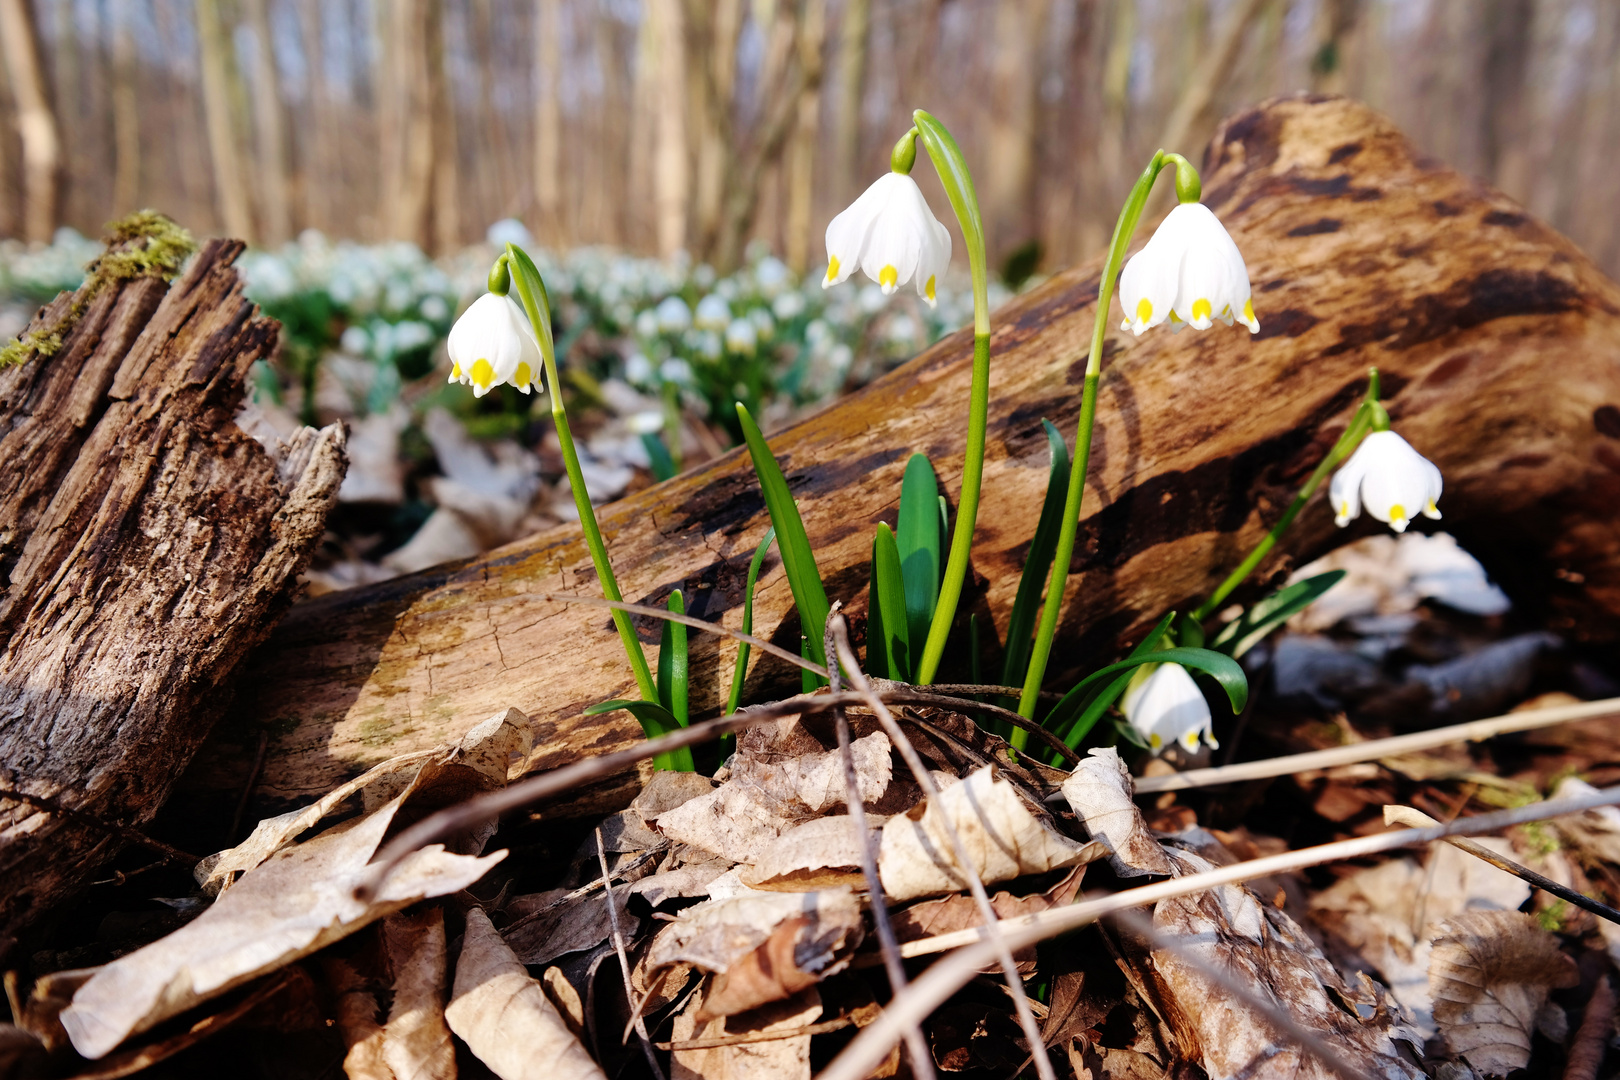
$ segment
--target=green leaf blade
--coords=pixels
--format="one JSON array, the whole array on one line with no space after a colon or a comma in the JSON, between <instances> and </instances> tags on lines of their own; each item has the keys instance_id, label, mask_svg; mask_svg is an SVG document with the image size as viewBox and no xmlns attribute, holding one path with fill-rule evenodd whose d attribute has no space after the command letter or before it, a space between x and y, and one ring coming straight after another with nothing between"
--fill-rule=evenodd
<instances>
[{"instance_id":1,"label":"green leaf blade","mask_svg":"<svg viewBox=\"0 0 1620 1080\"><path fill-rule=\"evenodd\" d=\"M921 643L926 639L938 600L943 564L943 532L939 506L940 494L936 475L927 457L915 452L909 460L904 474L895 539L899 565L903 578L906 637L909 642Z\"/></svg>"},{"instance_id":2,"label":"green leaf blade","mask_svg":"<svg viewBox=\"0 0 1620 1080\"><path fill-rule=\"evenodd\" d=\"M895 537L886 523L879 523L875 534L872 573L872 587L877 623L876 629L868 628L868 664L871 665L874 644L887 678L909 681L911 654L906 584L903 578L901 559ZM927 626L925 621L921 631L926 636Z\"/></svg>"},{"instance_id":3,"label":"green leaf blade","mask_svg":"<svg viewBox=\"0 0 1620 1080\"><path fill-rule=\"evenodd\" d=\"M1339 582L1348 573L1343 570L1333 570L1278 589L1256 603L1217 633L1210 646L1237 659L1256 645L1294 614L1308 606Z\"/></svg>"},{"instance_id":4,"label":"green leaf blade","mask_svg":"<svg viewBox=\"0 0 1620 1080\"><path fill-rule=\"evenodd\" d=\"M657 684L661 704L674 718L679 726L684 727L688 725L688 685L689 677L688 626L668 619L663 625L659 655ZM684 597L678 588L669 595L667 606L670 613L685 615Z\"/></svg>"},{"instance_id":5,"label":"green leaf blade","mask_svg":"<svg viewBox=\"0 0 1620 1080\"><path fill-rule=\"evenodd\" d=\"M1042 419L1049 445L1049 476L1046 494L1009 619L1005 660L1002 678L1002 685L1017 686L1024 682L1032 647L1036 621L1052 564L1061 527L1071 465L1069 453L1061 435L1050 421Z\"/></svg>"},{"instance_id":6,"label":"green leaf blade","mask_svg":"<svg viewBox=\"0 0 1620 1080\"><path fill-rule=\"evenodd\" d=\"M684 726L668 710L658 703L639 700L616 699L589 706L583 711L586 716L599 715L620 710L629 712L638 720L647 738L651 739L680 730ZM696 771L690 748L683 749L655 756L654 763L656 768L668 771Z\"/></svg>"},{"instance_id":7,"label":"green leaf blade","mask_svg":"<svg viewBox=\"0 0 1620 1080\"><path fill-rule=\"evenodd\" d=\"M756 549L748 569L745 588L742 633L753 635L753 606L758 577L769 549L775 539L775 527L769 527L764 537ZM748 642L739 642L731 687L726 708L726 715L735 712L740 704L751 648Z\"/></svg>"}]
</instances>

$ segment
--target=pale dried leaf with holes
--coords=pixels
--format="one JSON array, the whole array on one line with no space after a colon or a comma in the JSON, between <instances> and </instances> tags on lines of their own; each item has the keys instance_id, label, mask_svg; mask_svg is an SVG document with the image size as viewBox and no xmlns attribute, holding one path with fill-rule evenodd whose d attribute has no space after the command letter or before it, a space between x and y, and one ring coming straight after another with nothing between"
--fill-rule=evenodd
<instances>
[{"instance_id":1,"label":"pale dried leaf with holes","mask_svg":"<svg viewBox=\"0 0 1620 1080\"><path fill-rule=\"evenodd\" d=\"M789 998L848 966L850 956L863 937L860 924L835 924L825 928L814 918L801 913L779 923L766 940L714 978L697 1019L704 1020L730 1015Z\"/></svg>"},{"instance_id":2,"label":"pale dried leaf with holes","mask_svg":"<svg viewBox=\"0 0 1620 1080\"><path fill-rule=\"evenodd\" d=\"M1358 1075L1386 1080L1420 1080L1425 1074L1406 1059L1396 1042L1402 1027L1383 999L1366 1004L1365 1015L1354 1014L1341 1004L1364 996L1350 987L1294 921L1271 905L1264 904L1244 885L1230 885L1158 903L1154 913L1154 929L1181 948L1155 951L1152 961L1177 1009L1188 1021L1202 1053L1201 1064L1212 1080L1241 1076L1251 1080L1328 1079L1336 1074L1199 970L1198 965L1218 970L1280 1007L1304 1029L1317 1033L1343 1055L1341 1062ZM1212 869L1212 864L1198 855L1171 848L1167 853L1180 876Z\"/></svg>"},{"instance_id":3,"label":"pale dried leaf with holes","mask_svg":"<svg viewBox=\"0 0 1620 1080\"><path fill-rule=\"evenodd\" d=\"M648 971L685 962L715 973L724 973L763 944L779 925L795 917L807 920L801 940L821 948L823 943L842 942L852 949L859 942L862 931L862 905L847 887L800 894L757 892L730 899L711 901L686 909L653 938L642 962Z\"/></svg>"},{"instance_id":4,"label":"pale dried leaf with holes","mask_svg":"<svg viewBox=\"0 0 1620 1080\"><path fill-rule=\"evenodd\" d=\"M393 975L393 999L383 1033L381 1057L397 1080L456 1080L455 1052L445 1018L444 1005L447 960L443 911L435 905L416 912L389 916L382 923L382 938Z\"/></svg>"},{"instance_id":5,"label":"pale dried leaf with holes","mask_svg":"<svg viewBox=\"0 0 1620 1080\"><path fill-rule=\"evenodd\" d=\"M802 1030L822 1017L823 1005L814 986L791 998L738 1015L703 1021L698 1018L707 1004L701 993L694 994L684 1011L675 1018L671 1039L676 1042L749 1035L759 1040L723 1046L672 1051L669 1080L810 1080L810 1034L761 1039L757 1037Z\"/></svg>"},{"instance_id":6,"label":"pale dried leaf with holes","mask_svg":"<svg viewBox=\"0 0 1620 1080\"><path fill-rule=\"evenodd\" d=\"M95 1060L127 1038L214 996L311 953L421 899L452 894L471 885L507 854L504 850L482 858L452 854L436 844L410 855L384 882L380 895L370 905L355 899L354 891L408 792L351 827L339 826L302 844L282 850L246 874L211 907L186 926L101 968L77 993L60 1018L79 1054Z\"/></svg>"},{"instance_id":7,"label":"pale dried leaf with holes","mask_svg":"<svg viewBox=\"0 0 1620 1080\"><path fill-rule=\"evenodd\" d=\"M1436 938L1429 968L1435 1020L1451 1049L1484 1074L1503 1075L1528 1064L1535 1023L1552 989L1574 986L1579 979L1574 961L1560 950L1556 936L1538 927L1530 916L1516 911L1466 912L1444 922Z\"/></svg>"},{"instance_id":8,"label":"pale dried leaf with holes","mask_svg":"<svg viewBox=\"0 0 1620 1080\"><path fill-rule=\"evenodd\" d=\"M433 750L403 754L383 762L304 808L260 821L252 834L241 844L201 860L193 874L206 893L216 895L242 873L259 865L341 806L358 791L369 813L409 787L421 788L430 784L451 798L464 787L470 793L505 785L512 755L527 755L531 744L531 723L519 709L510 708L477 725L456 743ZM484 840L494 833L494 821L481 830Z\"/></svg>"},{"instance_id":9,"label":"pale dried leaf with holes","mask_svg":"<svg viewBox=\"0 0 1620 1080\"><path fill-rule=\"evenodd\" d=\"M986 884L1077 865L1088 858L1087 846L1065 837L1040 820L1012 785L999 777L994 766L985 766L906 814L893 817L884 825L878 863L884 892L896 901L960 891L968 888L948 830L954 827L978 876Z\"/></svg>"},{"instance_id":10,"label":"pale dried leaf with holes","mask_svg":"<svg viewBox=\"0 0 1620 1080\"><path fill-rule=\"evenodd\" d=\"M1070 777L1061 786L1063 795L1093 838L1107 845L1110 865L1119 877L1167 875L1171 872L1170 862L1162 848L1153 838L1132 798L1134 788L1129 771L1113 747L1091 749L1087 757L1077 763Z\"/></svg>"},{"instance_id":11,"label":"pale dried leaf with holes","mask_svg":"<svg viewBox=\"0 0 1620 1080\"><path fill-rule=\"evenodd\" d=\"M812 820L788 830L758 853L751 866L739 868L739 878L748 888L771 891L806 892L837 885L862 886L861 839L850 815L837 815Z\"/></svg>"},{"instance_id":12,"label":"pale dried leaf with holes","mask_svg":"<svg viewBox=\"0 0 1620 1080\"><path fill-rule=\"evenodd\" d=\"M917 903L893 913L892 917L897 941L902 943L981 926L983 920L977 901L969 895L958 894ZM1045 891L1026 896L1016 896L1000 891L990 897L991 906L998 918L1003 920L1032 914L1073 903L1081 884L1085 867L1081 864ZM1027 975L1034 971L1035 951L1032 947L1014 954L1021 972ZM1000 972L997 962L985 970ZM1100 855L1102 850L1099 844L1095 852Z\"/></svg>"},{"instance_id":13,"label":"pale dried leaf with holes","mask_svg":"<svg viewBox=\"0 0 1620 1080\"><path fill-rule=\"evenodd\" d=\"M483 910L474 907L468 912L466 932L457 966L451 1003L444 1013L451 1029L500 1080L605 1080L604 1075L538 983L507 947Z\"/></svg>"}]
</instances>

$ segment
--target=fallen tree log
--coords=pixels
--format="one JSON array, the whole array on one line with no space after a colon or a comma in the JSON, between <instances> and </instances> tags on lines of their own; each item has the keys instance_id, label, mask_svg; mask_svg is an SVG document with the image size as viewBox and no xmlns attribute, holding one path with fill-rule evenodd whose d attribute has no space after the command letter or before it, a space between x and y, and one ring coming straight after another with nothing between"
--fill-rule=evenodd
<instances>
[{"instance_id":1,"label":"fallen tree log","mask_svg":"<svg viewBox=\"0 0 1620 1080\"><path fill-rule=\"evenodd\" d=\"M1388 121L1353 101L1296 97L1229 118L1207 151L1204 200L1225 220L1249 262L1261 332L1109 333L1100 395L1099 428L1053 675L1102 662L1160 613L1201 599L1255 542L1343 429L1376 364L1398 430L1445 471L1444 524L1511 593L1565 634L1611 639L1620 627L1620 314L1620 290L1571 244L1505 197L1417 153ZM635 691L604 611L537 599L539 593L595 593L598 588L577 528L562 527L462 563L318 599L295 609L251 662L241 710L217 732L186 785L191 797L235 797L262 731L272 747L258 790L265 812L306 800L382 757L452 739L477 719L514 704L537 721L531 768L549 768L641 737L626 715L581 716L584 706ZM946 339L897 371L771 439L801 507L830 595L863 610L873 525L893 517L908 453L928 452L953 496L960 476L971 345L965 332ZM1059 275L1001 310L993 320L990 433L981 516L972 554L977 578L962 606L1004 626L1046 483L1045 416L1072 439L1101 260ZM737 452L603 509L601 523L627 598L655 604L678 586L701 618L737 624L747 561L767 522L748 459ZM1379 526L1367 519L1341 532L1321 501L1306 512L1267 565L1262 580ZM694 634L694 716L721 702L733 654L731 643ZM755 628L792 649L799 641L788 589L779 569L761 580ZM783 679L781 666L757 664L751 691Z\"/></svg>"},{"instance_id":2,"label":"fallen tree log","mask_svg":"<svg viewBox=\"0 0 1620 1080\"><path fill-rule=\"evenodd\" d=\"M213 240L172 288L153 273L113 279L94 266L84 287L40 310L30 331L64 330L55 356L38 351L0 372L0 741L0 921L0 958L23 927L45 915L124 842L120 833L153 817L225 703L230 675L290 602L298 576L319 540L345 468L343 428L306 429L272 454L234 424L250 366L273 347L278 329L246 300L233 264L243 245ZM148 238L134 236L112 250L114 256L137 253Z\"/></svg>"}]
</instances>

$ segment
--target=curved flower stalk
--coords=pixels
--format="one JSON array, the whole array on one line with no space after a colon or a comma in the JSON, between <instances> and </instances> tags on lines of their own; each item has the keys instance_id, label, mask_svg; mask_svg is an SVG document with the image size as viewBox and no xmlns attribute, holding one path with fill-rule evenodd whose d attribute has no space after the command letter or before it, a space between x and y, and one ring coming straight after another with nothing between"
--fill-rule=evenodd
<instances>
[{"instance_id":1,"label":"curved flower stalk","mask_svg":"<svg viewBox=\"0 0 1620 1080\"><path fill-rule=\"evenodd\" d=\"M449 333L446 348L453 365L448 382L472 386L475 397L483 397L494 385L511 384L527 395L539 375L543 362L539 346L530 323L517 303L510 296L489 292L478 298L456 322Z\"/></svg>"},{"instance_id":2,"label":"curved flower stalk","mask_svg":"<svg viewBox=\"0 0 1620 1080\"><path fill-rule=\"evenodd\" d=\"M914 126L897 142L891 154L891 170L830 223L826 236L829 260L823 288L845 281L857 266L888 294L913 281L920 297L933 306L937 280L949 263L951 244L948 232L932 213L910 173L916 161L916 142L921 141L941 180L963 233L972 276L974 304L974 354L970 392L968 432L956 523L932 618L912 673L917 684L930 684L937 671L966 578L981 489L989 394L989 350L988 279L982 222L973 182L960 148L947 129L924 110L913 112Z\"/></svg>"},{"instance_id":3,"label":"curved flower stalk","mask_svg":"<svg viewBox=\"0 0 1620 1080\"><path fill-rule=\"evenodd\" d=\"M1119 277L1127 328L1138 334L1160 323L1206 329L1218 318L1230 323L1239 318L1253 332L1257 331L1246 268L1229 235L1211 212L1200 204L1201 182L1196 170L1182 155L1157 151L1131 190L1118 220L1099 287L1096 319L1085 373L1078 432L1062 521L1050 578L1017 711L1032 718L1050 655L1072 557L1090 454L1103 345L1115 279ZM1161 170L1173 164L1178 205L1121 274L1125 255L1149 194ZM1021 730L1013 734L1014 745L1021 749L1027 738Z\"/></svg>"},{"instance_id":4,"label":"curved flower stalk","mask_svg":"<svg viewBox=\"0 0 1620 1080\"><path fill-rule=\"evenodd\" d=\"M1404 439L1393 431L1385 429L1369 433L1330 483L1329 500L1335 511L1337 525L1344 528L1364 507L1371 516L1390 525L1398 533L1404 532L1412 519L1411 511L1416 510L1430 519L1442 518L1436 503L1442 492L1442 477L1438 468L1420 454Z\"/></svg>"},{"instance_id":5,"label":"curved flower stalk","mask_svg":"<svg viewBox=\"0 0 1620 1080\"><path fill-rule=\"evenodd\" d=\"M535 374L528 349L533 348L543 375L543 385L550 389L551 411L584 536L606 599L617 602L622 600L584 480L561 393L551 327L549 301L542 278L530 257L514 244L508 243L489 273L489 293L474 303L451 332L452 381L470 382L478 396L504 380L526 391ZM615 609L612 615L643 700L658 703L658 690L628 614ZM486 384L480 384L479 360L488 364L493 375ZM526 320L521 318L508 292L515 285ZM457 334L467 324L460 341L468 347L489 351L458 353ZM519 381L526 363L530 365L529 378Z\"/></svg>"},{"instance_id":6,"label":"curved flower stalk","mask_svg":"<svg viewBox=\"0 0 1620 1080\"><path fill-rule=\"evenodd\" d=\"M1187 669L1178 663L1146 664L1136 670L1126 690L1120 708L1127 720L1156 755L1172 743L1178 743L1189 753L1197 752L1200 736L1212 748L1219 748L1212 733L1212 718L1208 703Z\"/></svg>"}]
</instances>

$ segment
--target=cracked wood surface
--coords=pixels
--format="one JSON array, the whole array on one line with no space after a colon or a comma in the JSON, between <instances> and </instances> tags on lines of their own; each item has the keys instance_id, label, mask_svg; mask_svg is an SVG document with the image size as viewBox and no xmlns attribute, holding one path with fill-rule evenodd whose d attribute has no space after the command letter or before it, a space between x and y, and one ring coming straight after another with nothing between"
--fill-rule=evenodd
<instances>
[{"instance_id":1,"label":"cracked wood surface","mask_svg":"<svg viewBox=\"0 0 1620 1080\"><path fill-rule=\"evenodd\" d=\"M231 674L290 602L297 577L319 539L345 469L343 428L305 429L273 455L234 424L249 367L273 348L278 328L245 299L233 264L243 245L213 240L172 287L152 277L109 286L93 301L56 356L0 371L0 729L0 784L104 821L137 826L155 815L223 706ZM78 819L0 796L0 957L23 929L72 893L122 842ZM34 325L51 325L73 300L66 293L41 312Z\"/></svg>"},{"instance_id":2,"label":"cracked wood surface","mask_svg":"<svg viewBox=\"0 0 1620 1080\"><path fill-rule=\"evenodd\" d=\"M1207 152L1204 200L1225 220L1249 263L1261 329L1121 335L1117 302L1110 318L1093 460L1052 679L1105 661L1163 611L1195 604L1257 540L1342 430L1363 391L1368 367L1378 365L1397 429L1445 472L1444 523L1511 593L1563 634L1612 639L1620 625L1620 290L1571 244L1507 198L1416 152L1385 118L1346 100L1287 98L1229 118ZM183 787L202 804L238 793L262 731L272 738L256 808L266 813L305 801L383 757L451 739L481 718L514 704L536 720L533 768L548 768L639 739L639 727L623 714L581 717L584 705L635 692L605 611L538 600L539 593L593 593L597 587L577 528L561 527L465 562L318 599L295 609L252 660L240 709L216 734ZM893 518L908 453L927 451L954 500L965 427L972 341L962 331L867 388L770 439L802 509L831 596L862 612L873 525ZM1045 416L1072 439L1102 260L1058 275L994 315L989 444L972 582L961 607L1004 626L1046 482ZM747 457L737 452L601 510L603 529L627 598L654 604L682 586L691 613L737 626L747 563L768 522ZM1380 526L1368 519L1336 531L1322 493L1262 570L1261 581ZM730 643L693 633L694 716L721 703L734 654ZM786 581L773 558L758 590L755 630L793 649L799 640ZM755 661L750 692L776 692L797 681L781 665ZM966 679L959 652L939 677ZM643 625L642 639L656 648L657 627ZM615 793L574 805L582 813Z\"/></svg>"}]
</instances>

